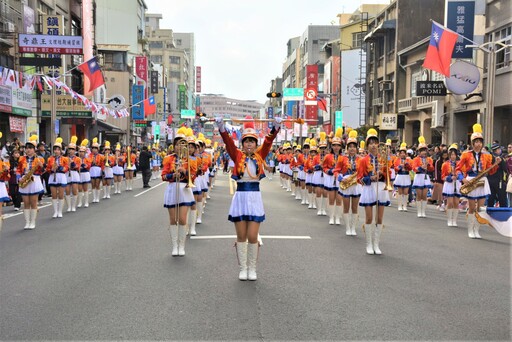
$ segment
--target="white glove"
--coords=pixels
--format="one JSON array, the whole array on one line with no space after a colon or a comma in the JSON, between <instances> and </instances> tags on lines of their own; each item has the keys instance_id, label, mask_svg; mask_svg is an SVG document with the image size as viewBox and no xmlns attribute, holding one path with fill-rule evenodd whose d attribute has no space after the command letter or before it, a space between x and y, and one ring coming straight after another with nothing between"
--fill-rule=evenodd
<instances>
[{"instance_id":1,"label":"white glove","mask_svg":"<svg viewBox=\"0 0 512 342\"><path fill-rule=\"evenodd\" d=\"M215 121L219 130L220 133L225 132L224 119L221 117L215 117Z\"/></svg>"},{"instance_id":2,"label":"white glove","mask_svg":"<svg viewBox=\"0 0 512 342\"><path fill-rule=\"evenodd\" d=\"M282 117L275 117L274 119L275 123L274 125L276 129L280 129L283 121Z\"/></svg>"}]
</instances>

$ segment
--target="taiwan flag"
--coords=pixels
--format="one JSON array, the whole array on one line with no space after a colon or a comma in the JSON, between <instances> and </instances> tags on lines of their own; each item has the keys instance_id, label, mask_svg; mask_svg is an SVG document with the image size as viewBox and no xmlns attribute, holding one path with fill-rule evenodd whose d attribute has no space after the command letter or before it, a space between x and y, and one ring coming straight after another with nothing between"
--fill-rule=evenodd
<instances>
[{"instance_id":1,"label":"taiwan flag","mask_svg":"<svg viewBox=\"0 0 512 342\"><path fill-rule=\"evenodd\" d=\"M432 28L432 33L430 39L430 41L423 66L428 69L433 70L446 76L446 77L450 77L450 63L453 50L458 37L458 34L443 27L439 24L433 21Z\"/></svg>"},{"instance_id":2,"label":"taiwan flag","mask_svg":"<svg viewBox=\"0 0 512 342\"><path fill-rule=\"evenodd\" d=\"M84 89L84 93L89 93L95 89L101 86L105 83L101 70L97 61L96 57L93 58L84 63L80 64L78 67L88 79L90 83L88 91Z\"/></svg>"},{"instance_id":3,"label":"taiwan flag","mask_svg":"<svg viewBox=\"0 0 512 342\"><path fill-rule=\"evenodd\" d=\"M150 96L150 97L144 100L144 116L146 116L157 113L156 112L156 105L155 101L154 96Z\"/></svg>"}]
</instances>

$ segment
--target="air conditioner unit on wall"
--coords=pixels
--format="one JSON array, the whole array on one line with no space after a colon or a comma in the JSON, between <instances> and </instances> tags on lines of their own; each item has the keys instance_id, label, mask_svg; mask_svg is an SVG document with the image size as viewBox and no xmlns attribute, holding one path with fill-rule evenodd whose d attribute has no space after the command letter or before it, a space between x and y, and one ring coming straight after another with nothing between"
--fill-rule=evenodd
<instances>
[{"instance_id":1,"label":"air conditioner unit on wall","mask_svg":"<svg viewBox=\"0 0 512 342\"><path fill-rule=\"evenodd\" d=\"M391 91L393 88L393 83L390 81L380 81L379 83L379 87L380 91Z\"/></svg>"},{"instance_id":2,"label":"air conditioner unit on wall","mask_svg":"<svg viewBox=\"0 0 512 342\"><path fill-rule=\"evenodd\" d=\"M11 33L15 32L15 27L14 23L10 22L5 22L4 25L4 31L7 32L11 32Z\"/></svg>"}]
</instances>

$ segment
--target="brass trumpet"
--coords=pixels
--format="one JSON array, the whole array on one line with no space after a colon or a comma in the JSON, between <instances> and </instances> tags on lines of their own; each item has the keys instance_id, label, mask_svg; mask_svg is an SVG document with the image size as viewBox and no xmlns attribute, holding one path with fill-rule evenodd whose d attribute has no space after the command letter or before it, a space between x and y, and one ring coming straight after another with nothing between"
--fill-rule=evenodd
<instances>
[{"instance_id":1,"label":"brass trumpet","mask_svg":"<svg viewBox=\"0 0 512 342\"><path fill-rule=\"evenodd\" d=\"M190 161L189 151L188 144L185 140L180 140L178 143L178 148L176 149L176 153L178 160L178 168L182 166L182 163L186 158L187 164L188 180L187 187L191 188L195 187L194 183L193 183L191 178ZM179 181L179 179L176 180Z\"/></svg>"},{"instance_id":2,"label":"brass trumpet","mask_svg":"<svg viewBox=\"0 0 512 342\"><path fill-rule=\"evenodd\" d=\"M385 143L381 142L380 144L379 142L379 164L382 164L384 168L385 167L387 168L385 177L386 179L386 185L384 189L384 190L388 191L392 191L393 187L390 182L390 169L389 164L390 156L388 151L388 147Z\"/></svg>"}]
</instances>

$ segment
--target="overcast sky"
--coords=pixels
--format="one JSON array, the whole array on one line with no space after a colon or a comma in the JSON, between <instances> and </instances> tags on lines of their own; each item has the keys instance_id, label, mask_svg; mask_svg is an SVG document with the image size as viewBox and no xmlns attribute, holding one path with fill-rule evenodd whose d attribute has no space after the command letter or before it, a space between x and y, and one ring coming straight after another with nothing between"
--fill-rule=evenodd
<instances>
[{"instance_id":1,"label":"overcast sky","mask_svg":"<svg viewBox=\"0 0 512 342\"><path fill-rule=\"evenodd\" d=\"M263 103L272 79L282 75L282 64L286 57L286 44L290 38L302 35L308 25L323 25L338 24L337 13L351 13L358 8L363 1L357 0L179 0L146 0L149 13L160 13L163 17L159 28L170 29L177 32L194 32L196 42L196 65L202 67L202 93L215 93L242 100L256 100ZM368 0L367 3L389 3L389 0Z\"/></svg>"}]
</instances>

